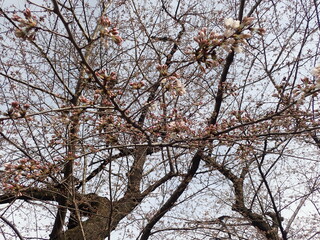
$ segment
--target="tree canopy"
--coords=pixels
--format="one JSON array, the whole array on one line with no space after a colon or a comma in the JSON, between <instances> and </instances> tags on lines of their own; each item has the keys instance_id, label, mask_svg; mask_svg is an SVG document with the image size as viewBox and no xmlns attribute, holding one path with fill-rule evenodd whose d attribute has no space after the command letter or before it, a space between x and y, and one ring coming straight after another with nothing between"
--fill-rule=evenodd
<instances>
[{"instance_id":1,"label":"tree canopy","mask_svg":"<svg viewBox=\"0 0 320 240\"><path fill-rule=\"evenodd\" d=\"M12 1L3 0L0 4L0 167L1 181L0 185L1 233L5 239L48 239L52 240L155 239L251 239L263 240L314 239L320 236L318 225L320 218L319 202L320 172L319 156L320 142L318 131L320 124L319 106L320 68L317 64L319 53L319 4L316 0L295 1L245 0L191 1L112 0L90 1L80 0L22 1L11 7Z\"/></svg>"}]
</instances>

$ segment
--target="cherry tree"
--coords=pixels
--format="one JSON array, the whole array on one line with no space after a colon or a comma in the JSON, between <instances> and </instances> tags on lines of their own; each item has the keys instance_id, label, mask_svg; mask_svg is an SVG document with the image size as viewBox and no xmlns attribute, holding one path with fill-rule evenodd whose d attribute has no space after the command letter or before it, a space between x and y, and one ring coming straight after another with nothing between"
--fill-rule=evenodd
<instances>
[{"instance_id":1,"label":"cherry tree","mask_svg":"<svg viewBox=\"0 0 320 240\"><path fill-rule=\"evenodd\" d=\"M106 239L284 239L314 239L320 234L316 227L320 217L319 202L319 161L320 139L317 133L320 121L319 114L320 65L317 65L319 50L319 4L315 1L270 1L260 0L180 1L115 0L103 1L35 1L27 0L19 7L9 6L9 1L3 1L0 11L0 85L0 133L1 189L0 193L1 219L0 230L5 239L49 239L53 240Z\"/></svg>"}]
</instances>

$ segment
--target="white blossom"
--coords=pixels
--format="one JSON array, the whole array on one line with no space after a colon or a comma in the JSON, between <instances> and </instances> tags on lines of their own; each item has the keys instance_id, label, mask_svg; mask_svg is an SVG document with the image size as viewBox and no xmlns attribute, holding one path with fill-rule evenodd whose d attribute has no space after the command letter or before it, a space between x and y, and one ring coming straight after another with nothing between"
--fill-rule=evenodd
<instances>
[{"instance_id":1,"label":"white blossom","mask_svg":"<svg viewBox=\"0 0 320 240\"><path fill-rule=\"evenodd\" d=\"M320 64L318 65L314 68L311 70L311 74L316 78L316 88L318 88L319 90L320 86Z\"/></svg>"},{"instance_id":2,"label":"white blossom","mask_svg":"<svg viewBox=\"0 0 320 240\"><path fill-rule=\"evenodd\" d=\"M150 105L150 111L156 111L158 106L157 105L155 102L151 104Z\"/></svg>"},{"instance_id":3,"label":"white blossom","mask_svg":"<svg viewBox=\"0 0 320 240\"><path fill-rule=\"evenodd\" d=\"M177 94L180 96L184 95L186 92L185 88L181 81L178 79L177 78L175 82L176 86L175 89Z\"/></svg>"},{"instance_id":4,"label":"white blossom","mask_svg":"<svg viewBox=\"0 0 320 240\"><path fill-rule=\"evenodd\" d=\"M316 77L320 77L320 65L317 66L311 71L312 75Z\"/></svg>"},{"instance_id":5,"label":"white blossom","mask_svg":"<svg viewBox=\"0 0 320 240\"><path fill-rule=\"evenodd\" d=\"M238 45L237 46L233 46L235 47L233 48L236 53L242 53L243 51L243 47Z\"/></svg>"},{"instance_id":6,"label":"white blossom","mask_svg":"<svg viewBox=\"0 0 320 240\"><path fill-rule=\"evenodd\" d=\"M240 22L239 20L235 20L232 18L226 18L224 21L225 26L228 28L236 29L240 27Z\"/></svg>"},{"instance_id":7,"label":"white blossom","mask_svg":"<svg viewBox=\"0 0 320 240\"><path fill-rule=\"evenodd\" d=\"M226 29L224 33L224 36L227 38L231 37L234 33L234 30L230 29Z\"/></svg>"},{"instance_id":8,"label":"white blossom","mask_svg":"<svg viewBox=\"0 0 320 240\"><path fill-rule=\"evenodd\" d=\"M165 78L161 80L161 84L166 84L167 80L167 78Z\"/></svg>"}]
</instances>

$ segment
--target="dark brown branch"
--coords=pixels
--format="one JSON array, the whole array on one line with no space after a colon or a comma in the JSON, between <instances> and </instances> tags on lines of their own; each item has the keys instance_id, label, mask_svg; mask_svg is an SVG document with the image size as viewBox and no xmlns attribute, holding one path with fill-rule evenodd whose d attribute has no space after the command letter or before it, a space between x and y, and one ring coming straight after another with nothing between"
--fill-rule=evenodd
<instances>
[{"instance_id":1,"label":"dark brown branch","mask_svg":"<svg viewBox=\"0 0 320 240\"><path fill-rule=\"evenodd\" d=\"M102 171L104 170L107 165L108 164L114 160L119 158L127 156L133 153L128 149L124 149L124 150L120 152L120 153L110 157L106 159L95 169L89 174L84 181L80 182L76 189L80 189L83 184L89 181L95 177L98 174Z\"/></svg>"},{"instance_id":2,"label":"dark brown branch","mask_svg":"<svg viewBox=\"0 0 320 240\"><path fill-rule=\"evenodd\" d=\"M141 198L144 198L145 197L152 192L157 188L167 181L174 177L175 176L177 176L171 172L170 172L164 176L153 184L149 186L146 190L141 193Z\"/></svg>"},{"instance_id":3,"label":"dark brown branch","mask_svg":"<svg viewBox=\"0 0 320 240\"><path fill-rule=\"evenodd\" d=\"M215 100L215 104L213 113L210 120L210 124L215 125L217 122L218 117L222 103L223 97L223 93L224 89L223 85L226 81L229 70L234 58L234 53L233 51L229 53L226 59L226 62L223 69L220 79L218 87L218 91Z\"/></svg>"},{"instance_id":4,"label":"dark brown branch","mask_svg":"<svg viewBox=\"0 0 320 240\"><path fill-rule=\"evenodd\" d=\"M262 1L263 0L258 0L254 6L252 7L247 16L250 17L254 12L254 10L255 12L258 6L259 6Z\"/></svg>"},{"instance_id":5,"label":"dark brown branch","mask_svg":"<svg viewBox=\"0 0 320 240\"><path fill-rule=\"evenodd\" d=\"M0 135L3 139L11 144L20 151L27 157L30 159L32 159L32 158L29 154L29 153L25 151L26 150L22 148L17 144L11 140L5 135L1 132L0 131Z\"/></svg>"},{"instance_id":6,"label":"dark brown branch","mask_svg":"<svg viewBox=\"0 0 320 240\"><path fill-rule=\"evenodd\" d=\"M142 177L143 169L144 164L146 160L146 155L148 147L143 146L143 147L138 146L140 147L136 147L134 155L134 161L132 166L128 174L128 184L126 192L124 195L125 198L128 198L130 195L130 198L135 198L135 196L140 196L140 186Z\"/></svg>"},{"instance_id":7,"label":"dark brown branch","mask_svg":"<svg viewBox=\"0 0 320 240\"><path fill-rule=\"evenodd\" d=\"M109 224L109 220L108 215L110 211L110 202L107 198L101 197L95 194L88 194L83 196L73 204L77 204L80 210L83 204L83 208L87 207L92 210L87 211L88 219L80 224L72 228L65 231L66 232L61 232L56 236L55 240L80 240L84 239L83 232L86 236L90 236L90 239L99 240L103 240L107 237L109 230L108 228ZM113 221L112 223L113 229L118 223L118 221ZM88 238L85 239L89 240Z\"/></svg>"},{"instance_id":8,"label":"dark brown branch","mask_svg":"<svg viewBox=\"0 0 320 240\"><path fill-rule=\"evenodd\" d=\"M202 157L202 153L199 149L198 151L193 158L191 166L188 172L182 181L177 188L166 202L157 212L151 219L145 227L142 232L142 236L141 236L140 240L146 240L150 237L151 230L158 221L172 208L178 199L182 194L185 190L195 174L199 166L200 161Z\"/></svg>"},{"instance_id":9,"label":"dark brown branch","mask_svg":"<svg viewBox=\"0 0 320 240\"><path fill-rule=\"evenodd\" d=\"M174 44L170 52L167 56L167 58L165 64L169 67L171 63L172 59L174 55L178 49L179 44L183 35L185 31L185 29L184 25L179 22L182 28L178 34L177 39L178 40L174 41Z\"/></svg>"},{"instance_id":10,"label":"dark brown branch","mask_svg":"<svg viewBox=\"0 0 320 240\"><path fill-rule=\"evenodd\" d=\"M65 221L66 216L67 212L67 209L63 206L59 206L58 209L57 213L55 217L55 219L52 230L49 236L50 236L50 240L55 240L62 232Z\"/></svg>"},{"instance_id":11,"label":"dark brown branch","mask_svg":"<svg viewBox=\"0 0 320 240\"><path fill-rule=\"evenodd\" d=\"M56 98L63 99L61 100L66 100L66 99L59 95L45 89L38 87L40 86L33 85L29 82L24 81L13 77L6 74L0 72L0 75L13 81L24 85L31 88L48 94Z\"/></svg>"},{"instance_id":12,"label":"dark brown branch","mask_svg":"<svg viewBox=\"0 0 320 240\"><path fill-rule=\"evenodd\" d=\"M58 190L54 189L47 189L33 188L29 188L24 190L19 191L19 194L12 193L8 193L1 195L0 196L0 204L3 204L10 203L16 200L25 200L46 201L57 201L57 200L61 194Z\"/></svg>"},{"instance_id":13,"label":"dark brown branch","mask_svg":"<svg viewBox=\"0 0 320 240\"><path fill-rule=\"evenodd\" d=\"M261 231L265 235L267 239L272 240L280 240L279 235L278 237L277 229L272 228L264 218L262 215L252 212L252 210L247 208L245 205L244 195L243 190L243 184L244 178L240 178L236 180L238 181L233 182L233 185L235 193L235 202L232 207L232 210L237 212L239 213L243 216L251 221L252 225Z\"/></svg>"},{"instance_id":14,"label":"dark brown branch","mask_svg":"<svg viewBox=\"0 0 320 240\"><path fill-rule=\"evenodd\" d=\"M73 173L73 169L74 161L70 159L65 165L63 171L65 182L62 187L66 189L63 190L67 193L67 196L59 199L59 205L52 231L50 235L50 239L55 239L62 233L65 222L67 211L66 207L68 198L70 194L74 192L74 184L71 177ZM70 127L68 131L69 137L67 145L68 149L68 153L75 154L76 152L77 134L79 126L79 122L80 116L82 112L81 111L73 114L71 118L71 122ZM71 31L68 24L60 11L59 6L59 2L55 0L52 0L53 6L54 6L53 11L58 17L62 22L68 34L68 38L73 45L81 56L82 60L85 60L80 48L77 44ZM75 107L78 103L78 99L81 94L82 90L83 81L81 77L80 77L76 87L75 92L72 96L71 102Z\"/></svg>"},{"instance_id":15,"label":"dark brown branch","mask_svg":"<svg viewBox=\"0 0 320 240\"><path fill-rule=\"evenodd\" d=\"M182 29L180 31L177 36L177 40L175 40L170 52L167 56L166 62L165 63L168 67L171 65L171 61L174 55L177 51L178 50L178 46L184 33L185 33L185 29L183 24L181 24ZM156 92L160 85L160 84L159 80L156 84L154 84L149 95L147 102L152 102L154 99L156 95ZM147 105L142 111L141 115L138 121L139 125L141 125L144 123L145 119L150 107ZM160 78L159 79L160 81Z\"/></svg>"},{"instance_id":16,"label":"dark brown branch","mask_svg":"<svg viewBox=\"0 0 320 240\"><path fill-rule=\"evenodd\" d=\"M16 227L9 221L4 217L2 216L0 216L1 220L3 220L16 234L20 240L23 240L23 237L22 236Z\"/></svg>"},{"instance_id":17,"label":"dark brown branch","mask_svg":"<svg viewBox=\"0 0 320 240\"><path fill-rule=\"evenodd\" d=\"M245 204L244 192L243 190L244 186L243 184L245 175L249 169L244 168L241 174L241 177L238 177L234 174L228 169L224 166L216 162L215 159L208 157L204 157L204 161L214 169L218 171L227 179L231 181L233 185L235 198L235 202L232 207L232 210L237 212L246 218L251 221L252 225L258 229L263 232L267 239L274 240L280 240L276 229L269 225L262 215L252 212L252 210L246 207ZM277 220L281 222L280 216Z\"/></svg>"},{"instance_id":18,"label":"dark brown branch","mask_svg":"<svg viewBox=\"0 0 320 240\"><path fill-rule=\"evenodd\" d=\"M268 182L266 178L266 175L262 170L261 164L257 163L259 173L266 188L269 196L270 197L275 216L273 217L275 218L277 223L278 223L277 230L280 229L283 239L283 240L287 240L287 234L283 227L281 218L280 213L276 205L275 200L274 198ZM262 163L266 155L267 145L267 143L265 142L263 151L262 160L261 159ZM275 221L274 218L273 221Z\"/></svg>"},{"instance_id":19,"label":"dark brown branch","mask_svg":"<svg viewBox=\"0 0 320 240\"><path fill-rule=\"evenodd\" d=\"M244 14L245 2L247 0L241 0L239 9L238 20L242 21L243 15Z\"/></svg>"}]
</instances>

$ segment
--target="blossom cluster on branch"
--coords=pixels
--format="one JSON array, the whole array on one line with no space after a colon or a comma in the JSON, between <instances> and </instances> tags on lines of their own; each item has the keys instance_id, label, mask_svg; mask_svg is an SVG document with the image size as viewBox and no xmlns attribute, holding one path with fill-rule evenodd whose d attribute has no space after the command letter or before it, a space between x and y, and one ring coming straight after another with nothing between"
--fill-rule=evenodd
<instances>
[{"instance_id":1,"label":"blossom cluster on branch","mask_svg":"<svg viewBox=\"0 0 320 240\"><path fill-rule=\"evenodd\" d=\"M316 85L319 89L320 87L320 64L318 65L313 69L312 70L311 72L314 77L315 77L316 81Z\"/></svg>"},{"instance_id":2,"label":"blossom cluster on branch","mask_svg":"<svg viewBox=\"0 0 320 240\"><path fill-rule=\"evenodd\" d=\"M22 118L26 116L27 111L30 107L30 105L28 104L24 104L22 107L21 104L19 102L15 101L14 100L11 104L11 109L10 107L5 115L7 115L11 118Z\"/></svg>"},{"instance_id":3,"label":"blossom cluster on branch","mask_svg":"<svg viewBox=\"0 0 320 240\"><path fill-rule=\"evenodd\" d=\"M120 45L123 41L123 40L119 35L117 28L113 27L114 28L110 28L112 24L112 23L109 18L105 16L101 16L98 21L98 23L100 27L100 34L106 46L108 46L108 39L111 39L115 44Z\"/></svg>"},{"instance_id":4,"label":"blossom cluster on branch","mask_svg":"<svg viewBox=\"0 0 320 240\"><path fill-rule=\"evenodd\" d=\"M96 72L95 74L98 78L102 80L102 82L103 86L108 88L109 89L113 88L114 86L117 82L117 73L115 72L111 72L109 75L105 69L103 69L101 70Z\"/></svg>"},{"instance_id":5,"label":"blossom cluster on branch","mask_svg":"<svg viewBox=\"0 0 320 240\"><path fill-rule=\"evenodd\" d=\"M202 71L205 71L206 68L210 68L219 66L224 60L223 58L217 56L217 50L220 48L228 52L233 51L240 54L243 50L243 45L247 45L247 39L251 38L253 33L263 34L265 29L259 28L253 28L252 26L254 19L253 17L246 17L240 22L239 20L235 20L231 18L226 18L224 22L225 31L221 34L217 33L214 31L208 32L206 27L202 28L194 39L198 44L198 48L195 52L195 57L200 66ZM200 64L204 63L205 67L205 69L202 65Z\"/></svg>"},{"instance_id":6,"label":"blossom cluster on branch","mask_svg":"<svg viewBox=\"0 0 320 240\"><path fill-rule=\"evenodd\" d=\"M157 66L157 70L159 71L162 78L161 83L163 85L164 89L168 91L174 96L181 96L185 94L186 92L185 88L183 84L180 79L182 77L177 73L175 72L171 74L168 73L168 66L164 64L163 65L159 65Z\"/></svg>"},{"instance_id":7,"label":"blossom cluster on branch","mask_svg":"<svg viewBox=\"0 0 320 240\"><path fill-rule=\"evenodd\" d=\"M15 14L13 15L12 20L19 23L18 27L15 31L15 36L19 38L21 38L25 40L34 40L35 38L35 34L37 30L37 19L35 15L34 17L31 13L30 9L27 8L23 13L24 14L24 18L21 17Z\"/></svg>"},{"instance_id":8,"label":"blossom cluster on branch","mask_svg":"<svg viewBox=\"0 0 320 240\"><path fill-rule=\"evenodd\" d=\"M170 92L173 96L181 96L185 94L186 92L185 88L180 79L180 75L176 73L175 73L170 76L166 78L162 79L161 83L163 84L164 88Z\"/></svg>"},{"instance_id":9,"label":"blossom cluster on branch","mask_svg":"<svg viewBox=\"0 0 320 240\"><path fill-rule=\"evenodd\" d=\"M2 179L3 185L5 191L18 191L24 188L30 187L32 185L36 182L42 182L47 181L49 176L59 171L59 164L57 164L60 160L56 163L45 162L33 159L26 158L22 158L15 163L8 163L4 165L4 175Z\"/></svg>"}]
</instances>

